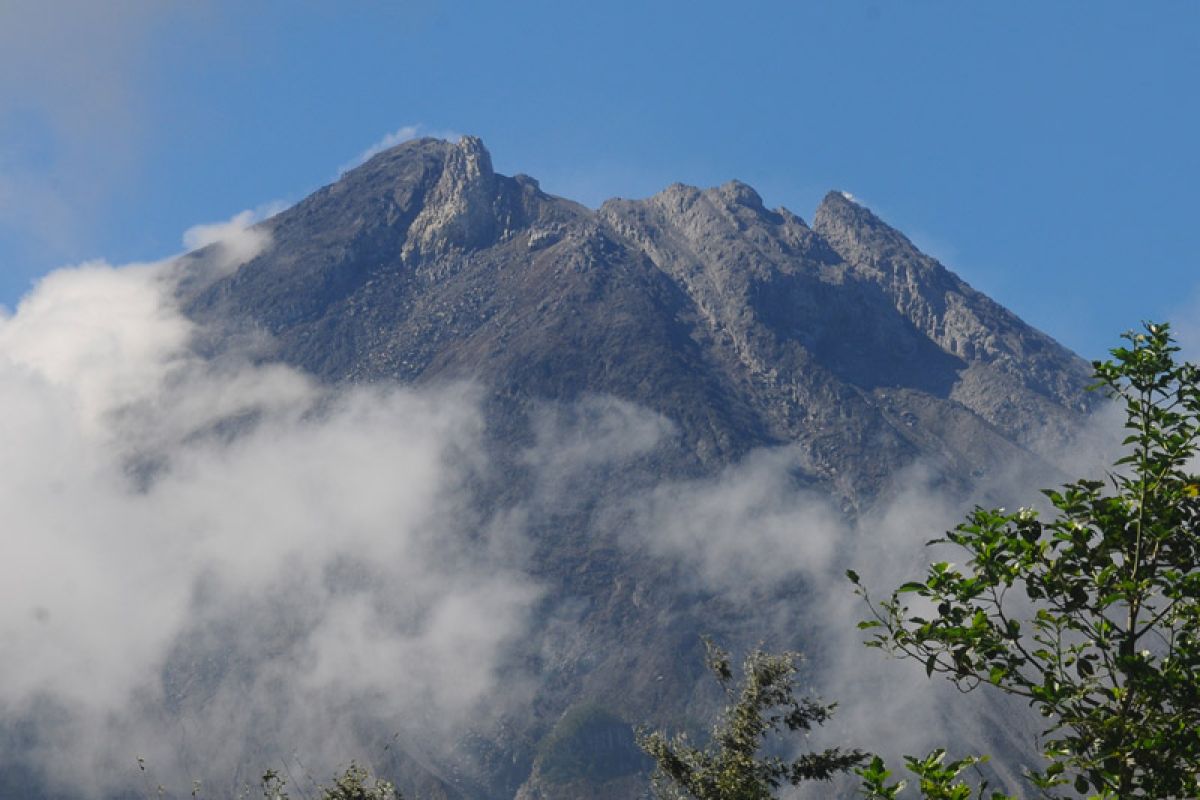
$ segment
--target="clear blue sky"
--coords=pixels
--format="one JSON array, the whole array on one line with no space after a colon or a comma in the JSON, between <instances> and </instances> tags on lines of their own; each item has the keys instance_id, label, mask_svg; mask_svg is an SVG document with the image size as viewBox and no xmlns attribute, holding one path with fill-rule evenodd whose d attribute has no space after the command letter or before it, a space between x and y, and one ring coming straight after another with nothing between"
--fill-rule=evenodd
<instances>
[{"instance_id":1,"label":"clear blue sky","mask_svg":"<svg viewBox=\"0 0 1200 800\"><path fill-rule=\"evenodd\" d=\"M274 202L296 202L385 135L406 126L483 136L499 171L530 173L548 190L595 205L607 197L649 195L674 180L706 186L737 177L755 186L770 205L784 205L808 219L828 188L848 189L969 281L1087 357L1098 356L1139 319L1186 315L1199 306L1197 187L1200 177L1200 4L1192 0L964 3L959 0L824 0L820 2L419 2L413 3L221 2L202 4L77 0L3 0L0 11L0 302L11 307L37 275L63 264L99 257L115 262L156 258L179 249L182 230Z\"/></svg>"}]
</instances>

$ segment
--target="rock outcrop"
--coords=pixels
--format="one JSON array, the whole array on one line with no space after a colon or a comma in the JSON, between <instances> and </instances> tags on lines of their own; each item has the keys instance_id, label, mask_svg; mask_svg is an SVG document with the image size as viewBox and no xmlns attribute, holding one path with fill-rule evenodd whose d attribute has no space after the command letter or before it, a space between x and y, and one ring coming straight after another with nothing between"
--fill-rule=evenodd
<instances>
[{"instance_id":1,"label":"rock outcrop","mask_svg":"<svg viewBox=\"0 0 1200 800\"><path fill-rule=\"evenodd\" d=\"M480 140L467 137L456 143L424 138L389 149L262 225L274 244L232 274L184 281L179 292L187 312L210 329L264 339L263 357L281 359L329 382L396 381L417 386L468 377L483 387L493 453L507 467L491 495L499 503L524 491L529 466L519 457L532 438L531 415L538 408L600 395L635 404L668 420L676 434L623 474L594 476L570 508L533 525L535 573L550 588L546 614L574 608L555 643L537 645L541 687L529 713L477 750L490 753L472 779L449 770L436 781L449 796L513 797L551 797L564 784L573 796L628 796L633 790L623 723L665 718L697 702L698 631L752 638L759 631L744 613L682 581L673 565L619 545L620 527L595 515L596 498L619 496L641 481L713 476L759 448L789 447L795 483L826 493L850 516L870 507L901 471L920 461L947 487L964 491L1001 465L1020 461L1042 469L1088 410L1089 365L964 283L863 207L837 191L827 195L810 225L787 209L768 209L753 188L736 181L705 190L676 184L645 200L611 200L595 211L543 192L533 178L497 175ZM622 768L606 776L577 765L589 735L608 744L596 750ZM585 702L603 707L568 737L551 740L565 713Z\"/></svg>"}]
</instances>

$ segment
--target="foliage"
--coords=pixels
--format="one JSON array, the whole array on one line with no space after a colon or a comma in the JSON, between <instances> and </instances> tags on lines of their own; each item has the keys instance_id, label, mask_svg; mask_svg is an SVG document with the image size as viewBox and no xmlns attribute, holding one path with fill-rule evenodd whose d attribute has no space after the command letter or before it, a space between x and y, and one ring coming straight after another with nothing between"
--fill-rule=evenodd
<instances>
[{"instance_id":1,"label":"foliage","mask_svg":"<svg viewBox=\"0 0 1200 800\"><path fill-rule=\"evenodd\" d=\"M774 790L785 783L795 785L807 780L828 780L864 762L867 755L858 750L844 751L836 748L802 755L790 761L779 756L761 753L768 737L783 730L808 731L828 720L835 706L795 697L793 683L798 655L793 653L769 654L756 649L744 659L741 683L735 687L728 653L706 640L707 662L731 701L714 727L707 747L693 747L685 733L670 737L661 732L639 732L638 744L658 764L653 783L657 797L667 800L761 800L772 797Z\"/></svg>"},{"instance_id":2,"label":"foliage","mask_svg":"<svg viewBox=\"0 0 1200 800\"><path fill-rule=\"evenodd\" d=\"M350 766L342 773L334 778L331 785L317 787L319 800L403 800L391 782L380 779L372 779L368 771L352 761ZM290 800L290 796L286 790L286 782L276 770L268 769L261 778L262 795L265 800Z\"/></svg>"},{"instance_id":3,"label":"foliage","mask_svg":"<svg viewBox=\"0 0 1200 800\"><path fill-rule=\"evenodd\" d=\"M1049 767L1029 776L1044 793L1068 785L1080 794L1101 798L1200 797L1200 576L1197 520L1200 515L1200 479L1192 472L1200 428L1200 393L1197 366L1179 362L1167 325L1147 324L1142 332L1125 334L1130 346L1112 350L1113 360L1094 363L1099 385L1125 406L1126 452L1106 481L1080 480L1044 493L1055 511L1048 520L1026 507L1013 512L977 508L964 523L931 544L949 544L963 553L963 567L944 561L932 564L923 580L903 584L885 601L874 603L853 572L849 573L874 615L859 626L874 632L870 645L923 662L927 674L942 673L965 691L984 684L1024 698L1048 720L1040 742Z\"/></svg>"},{"instance_id":4,"label":"foliage","mask_svg":"<svg viewBox=\"0 0 1200 800\"><path fill-rule=\"evenodd\" d=\"M331 785L315 785L318 800L402 800L402 796L390 781L373 779L366 769L352 761L345 771L334 777ZM265 800L292 800L287 788L287 781L277 769L267 769L260 778L258 790L246 785L236 794L238 800L249 800L253 796L259 796ZM198 800L206 796L200 781L193 781L189 796ZM152 796L162 798L168 796L167 788L158 784ZM147 770L146 760L139 756L137 762L140 771L145 774ZM307 800L314 795L302 791L301 796Z\"/></svg>"},{"instance_id":5,"label":"foliage","mask_svg":"<svg viewBox=\"0 0 1200 800\"><path fill-rule=\"evenodd\" d=\"M936 749L924 758L905 756L907 769L918 777L917 787L922 797L928 800L969 800L973 796L981 800L1014 800L998 791L987 794L987 781L981 781L976 789L959 779L959 775L967 769L987 761L987 756L970 756L944 764L945 750ZM886 782L892 773L885 768L883 760L878 756L874 756L868 765L854 769L862 779L861 794L869 800L894 800L908 785L902 780L890 785Z\"/></svg>"}]
</instances>

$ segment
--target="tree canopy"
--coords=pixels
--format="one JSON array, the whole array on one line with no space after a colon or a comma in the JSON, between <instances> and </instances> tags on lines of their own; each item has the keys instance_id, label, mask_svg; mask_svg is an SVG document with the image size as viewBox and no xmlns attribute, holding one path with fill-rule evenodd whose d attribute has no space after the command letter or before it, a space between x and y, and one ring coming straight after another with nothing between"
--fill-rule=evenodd
<instances>
[{"instance_id":1,"label":"tree canopy","mask_svg":"<svg viewBox=\"0 0 1200 800\"><path fill-rule=\"evenodd\" d=\"M875 601L854 570L847 573L872 614L858 626L871 635L867 645L920 662L928 676L943 675L965 692L984 687L1026 699L1046 720L1038 738L1045 765L1026 774L1034 789L1045 797L1192 799L1200 794L1200 477L1195 472L1200 441L1200 368L1177 359L1178 349L1166 324L1147 324L1105 361L1094 362L1097 385L1124 407L1124 450L1104 479L1083 478L1044 493L1049 511L975 508L959 526L928 544L958 552L958 561L935 560L922 578L905 582L883 600ZM863 797L890 800L906 789L881 760L856 750L811 753L792 763L764 752L766 737L783 729L804 730L824 721L833 707L793 698L794 656L754 652L747 658L740 689L734 692L728 654L710 646L710 664L733 699L703 749L660 733L642 734L641 745L657 762L660 797L722 800L770 798L779 785L855 771L860 777ZM1011 799L982 782L968 783L960 775L987 758L971 755L948 761L945 749L905 760L921 796L932 800Z\"/></svg>"},{"instance_id":2,"label":"tree canopy","mask_svg":"<svg viewBox=\"0 0 1200 800\"><path fill-rule=\"evenodd\" d=\"M1067 786L1078 794L1101 798L1200 796L1200 546L1200 480L1194 472L1200 424L1200 390L1196 365L1176 361L1177 348L1166 324L1147 324L1142 331L1125 335L1129 345L1112 350L1113 359L1093 364L1099 385L1125 407L1125 451L1105 480L1082 479L1044 493L1054 511L1047 519L1033 509L975 509L964 523L930 544L949 545L962 555L961 565L937 560L921 579L905 583L877 605L851 572L874 615L859 626L874 632L870 645L920 661L928 674L942 674L967 691L983 684L1026 699L1046 720L1040 744L1048 765L1029 778L1047 794Z\"/></svg>"},{"instance_id":3,"label":"tree canopy","mask_svg":"<svg viewBox=\"0 0 1200 800\"><path fill-rule=\"evenodd\" d=\"M827 720L835 708L811 698L797 698L793 686L799 655L794 653L771 654L756 650L745 657L740 680L735 682L729 654L706 639L707 663L731 701L714 726L708 743L702 747L695 746L684 732L671 738L660 732L641 732L638 745L658 763L654 781L656 795L664 800L768 800L782 784L797 785L808 780L829 780L863 762L867 756L859 750L844 751L834 748L789 759L763 752L770 736L785 731L808 731Z\"/></svg>"}]
</instances>

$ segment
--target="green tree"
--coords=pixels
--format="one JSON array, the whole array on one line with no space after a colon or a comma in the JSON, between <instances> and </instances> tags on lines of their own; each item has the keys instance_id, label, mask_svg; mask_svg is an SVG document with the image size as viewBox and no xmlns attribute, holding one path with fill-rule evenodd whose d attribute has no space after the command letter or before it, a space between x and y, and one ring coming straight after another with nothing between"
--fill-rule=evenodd
<instances>
[{"instance_id":1,"label":"green tree","mask_svg":"<svg viewBox=\"0 0 1200 800\"><path fill-rule=\"evenodd\" d=\"M787 731L808 731L828 720L835 706L795 696L793 684L799 655L793 653L769 654L756 649L744 659L741 682L735 685L728 653L706 640L707 663L731 701L713 728L710 741L703 747L693 746L685 733L670 737L661 732L639 732L638 744L658 765L653 781L656 796L665 800L767 800L782 784L796 785L808 780L829 780L864 762L867 755L857 750L844 751L836 748L805 754L791 760L765 752L770 735Z\"/></svg>"},{"instance_id":2,"label":"green tree","mask_svg":"<svg viewBox=\"0 0 1200 800\"><path fill-rule=\"evenodd\" d=\"M367 770L353 761L347 769L335 776L331 784L319 785L312 781L318 800L404 800L391 781L373 778ZM237 800L249 800L253 797L260 797L264 800L292 800L287 785L287 781L277 769L266 769L262 775L257 786L244 785L236 794ZM164 785L160 785L145 793L145 797L163 798L174 795ZM207 797L200 780L194 780L188 796L197 800ZM139 756L136 760L140 772L145 774L147 770L146 760ZM303 798L312 798L311 794L301 791Z\"/></svg>"},{"instance_id":3,"label":"green tree","mask_svg":"<svg viewBox=\"0 0 1200 800\"><path fill-rule=\"evenodd\" d=\"M887 600L875 603L853 572L848 573L873 614L859 626L873 631L871 645L922 662L927 674L942 673L965 691L984 684L1026 699L1047 719L1040 742L1048 766L1029 778L1047 794L1066 788L1097 798L1179 798L1200 796L1200 539L1200 480L1193 471L1200 432L1200 393L1197 366L1180 362L1167 326L1147 324L1141 332L1125 334L1129 345L1112 350L1112 360L1094 363L1098 383L1125 407L1125 452L1105 480L1080 480L1044 493L1055 511L1047 520L1034 510L976 509L961 526L932 542L959 550L961 567L944 560L931 565L923 579L902 584Z\"/></svg>"},{"instance_id":4,"label":"green tree","mask_svg":"<svg viewBox=\"0 0 1200 800\"><path fill-rule=\"evenodd\" d=\"M637 742L658 764L652 783L657 797L666 800L768 800L784 784L797 785L808 780L830 780L851 770L861 778L860 795L869 800L895 800L908 787L906 780L888 782L892 775L880 757L857 750L828 749L818 753L808 753L790 761L769 753L771 736L789 731L808 731L827 720L835 706L795 698L794 682L798 657L795 653L771 654L756 650L744 660L741 682L735 687L728 653L706 641L708 664L731 701L715 725L706 748L694 747L683 733L672 738L661 732L640 732ZM987 782L979 779L974 786L960 778L962 773L988 759L970 756L946 763L945 751L938 749L923 758L906 757L906 768L916 779L915 786L925 800L1014 800L998 792L987 794Z\"/></svg>"},{"instance_id":5,"label":"green tree","mask_svg":"<svg viewBox=\"0 0 1200 800\"><path fill-rule=\"evenodd\" d=\"M969 756L946 763L946 750L938 748L923 758L905 756L906 768L918 779L916 784L921 797L927 800L970 800L973 796L979 800L1016 800L998 791L987 793L988 781L980 779L975 786L959 778L969 768L975 768L988 760L986 756ZM879 756L874 756L868 764L854 770L862 779L860 794L868 800L894 800L902 794L909 784L903 780L888 784L888 780L892 774Z\"/></svg>"},{"instance_id":6,"label":"green tree","mask_svg":"<svg viewBox=\"0 0 1200 800\"><path fill-rule=\"evenodd\" d=\"M402 800L401 796L390 781L379 779L373 779L367 770L355 762L351 762L348 768L334 778L332 784L315 787L320 800ZM261 777L261 789L264 800L291 800L286 788L287 783L277 770L269 769Z\"/></svg>"}]
</instances>

